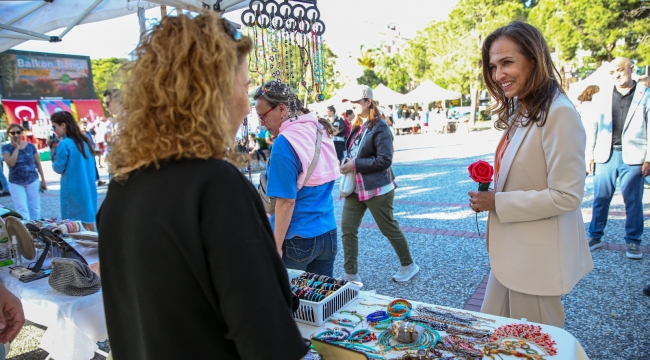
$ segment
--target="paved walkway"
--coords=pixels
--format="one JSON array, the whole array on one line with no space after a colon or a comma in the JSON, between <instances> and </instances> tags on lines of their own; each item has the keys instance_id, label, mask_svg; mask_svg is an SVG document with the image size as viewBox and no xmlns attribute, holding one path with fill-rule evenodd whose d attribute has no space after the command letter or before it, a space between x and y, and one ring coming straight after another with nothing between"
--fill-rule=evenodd
<instances>
[{"instance_id":1,"label":"paved walkway","mask_svg":"<svg viewBox=\"0 0 650 360\"><path fill-rule=\"evenodd\" d=\"M408 240L415 262L420 265L421 271L412 281L402 284L392 282L391 277L399 269L399 262L390 245L378 229L370 213L364 217L359 234L360 240L359 271L366 289L382 294L477 311L482 303L490 267L484 240L486 214L480 214L477 219L467 205L467 192L477 187L468 176L466 167L472 162L481 159L491 161L500 133L492 130L463 134L435 135L431 134L396 136L395 143L394 169L398 185L394 206L395 214ZM581 342L591 359L650 359L650 298L641 294L642 287L650 283L649 261L650 191L644 195L644 224L646 231L642 239L642 250L646 256L641 260L630 260L625 257L623 241L625 213L621 195L617 192L611 206L609 222L603 239L608 245L592 253L595 269L583 279L571 293L563 297L567 318L565 329ZM50 190L42 196L42 217L59 217L58 176L51 171L51 164L46 162L44 166ZM10 354L12 359L45 359L44 352L34 350L42 330L28 326L17 343L32 344ZM589 177L581 211L586 222L590 221L593 196ZM342 275L342 249L339 230L339 253L335 265L335 275ZM334 192L337 219L339 223L343 203ZM11 206L11 198L0 198L0 204ZM99 201L104 199L106 187L99 190ZM252 183L257 183L259 174L252 174Z\"/></svg>"}]
</instances>

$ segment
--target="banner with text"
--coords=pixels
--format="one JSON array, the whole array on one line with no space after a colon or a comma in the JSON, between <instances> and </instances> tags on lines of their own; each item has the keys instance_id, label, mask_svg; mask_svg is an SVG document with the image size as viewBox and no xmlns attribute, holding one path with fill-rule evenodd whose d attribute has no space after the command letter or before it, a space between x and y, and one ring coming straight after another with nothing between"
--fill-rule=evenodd
<instances>
[{"instance_id":1,"label":"banner with text","mask_svg":"<svg viewBox=\"0 0 650 360\"><path fill-rule=\"evenodd\" d=\"M0 75L2 79L0 83L0 92L3 98L16 99L28 99L35 100L51 98L64 98L91 99L95 98L89 57L58 54L38 53L13 50L8 50L0 54Z\"/></svg>"}]
</instances>

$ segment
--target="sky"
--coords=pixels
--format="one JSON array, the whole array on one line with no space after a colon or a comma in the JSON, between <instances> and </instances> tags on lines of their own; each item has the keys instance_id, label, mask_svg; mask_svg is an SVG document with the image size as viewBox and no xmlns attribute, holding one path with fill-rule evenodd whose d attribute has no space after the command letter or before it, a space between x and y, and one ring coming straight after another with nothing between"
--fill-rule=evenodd
<instances>
[{"instance_id":1,"label":"sky","mask_svg":"<svg viewBox=\"0 0 650 360\"><path fill-rule=\"evenodd\" d=\"M336 69L345 78L359 77L362 71L355 63L361 45L377 42L379 29L393 22L399 26L404 37L411 38L432 21L445 19L458 0L321 0L317 3L327 30L322 38L338 56ZM13 49L89 56L93 59L111 57L128 58L138 42L139 28L136 14L95 23L79 25L72 29L59 44L31 40L17 46ZM156 21L160 16L160 8L146 10L146 19ZM231 20L240 23L241 10L224 15ZM53 31L55 35L61 31Z\"/></svg>"}]
</instances>

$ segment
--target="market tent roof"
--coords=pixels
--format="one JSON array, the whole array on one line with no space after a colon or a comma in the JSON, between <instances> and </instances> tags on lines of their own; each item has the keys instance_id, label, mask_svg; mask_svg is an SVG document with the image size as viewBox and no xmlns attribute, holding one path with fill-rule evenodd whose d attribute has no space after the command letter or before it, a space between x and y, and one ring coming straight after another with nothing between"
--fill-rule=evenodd
<instances>
[{"instance_id":1,"label":"market tent roof","mask_svg":"<svg viewBox=\"0 0 650 360\"><path fill-rule=\"evenodd\" d=\"M29 40L40 40L54 42L62 41L65 35L76 25L101 21L124 16L136 12L140 2L136 0L127 1L123 0L57 0L50 2L41 0L37 1L0 1L0 53ZM211 6L219 0L150 0L141 2L142 6L151 8L161 5L165 5L182 9L195 8L201 8L204 3ZM227 11L231 11L247 6L250 0L221 0L221 7ZM64 29L61 33L46 35L47 33L59 29Z\"/></svg>"},{"instance_id":2,"label":"market tent roof","mask_svg":"<svg viewBox=\"0 0 650 360\"><path fill-rule=\"evenodd\" d=\"M578 97L588 86L593 85L598 85L601 89L605 86L613 86L611 78L609 74L609 63L605 61L599 68L590 75L584 79L575 83L570 84L569 90L567 95L572 101L577 102Z\"/></svg>"},{"instance_id":3,"label":"market tent roof","mask_svg":"<svg viewBox=\"0 0 650 360\"><path fill-rule=\"evenodd\" d=\"M351 109L350 102L343 103L342 101L346 95L355 89L358 85L354 83L348 83L342 88L337 91L336 95L329 99L319 102L308 104L307 108L312 111L317 111L321 115L325 115L328 106L334 106L339 114L344 110Z\"/></svg>"},{"instance_id":4,"label":"market tent roof","mask_svg":"<svg viewBox=\"0 0 650 360\"><path fill-rule=\"evenodd\" d=\"M373 91L374 100L378 101L382 106L387 105L399 104L408 103L405 100L405 95L397 92L387 87L383 84L379 84Z\"/></svg>"},{"instance_id":5,"label":"market tent roof","mask_svg":"<svg viewBox=\"0 0 650 360\"><path fill-rule=\"evenodd\" d=\"M405 103L427 103L439 100L446 100L461 99L462 94L442 88L429 80L425 80L419 87L405 95L404 96Z\"/></svg>"}]
</instances>

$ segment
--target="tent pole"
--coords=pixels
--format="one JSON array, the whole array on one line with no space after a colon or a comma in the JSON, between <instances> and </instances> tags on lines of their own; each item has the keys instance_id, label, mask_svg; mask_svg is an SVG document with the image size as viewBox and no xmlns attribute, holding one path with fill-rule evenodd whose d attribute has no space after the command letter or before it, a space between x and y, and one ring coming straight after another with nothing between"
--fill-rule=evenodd
<instances>
[{"instance_id":1,"label":"tent pole","mask_svg":"<svg viewBox=\"0 0 650 360\"><path fill-rule=\"evenodd\" d=\"M46 40L50 41L54 37L43 34L23 29L22 29L12 26L0 23L0 28L18 33L28 35Z\"/></svg>"},{"instance_id":2,"label":"tent pole","mask_svg":"<svg viewBox=\"0 0 650 360\"><path fill-rule=\"evenodd\" d=\"M74 20L70 23L66 29L59 35L59 41L75 26L81 22L86 16L100 4L104 1L102 0L97 0L89 7Z\"/></svg>"},{"instance_id":3,"label":"tent pole","mask_svg":"<svg viewBox=\"0 0 650 360\"><path fill-rule=\"evenodd\" d=\"M10 34L8 34L0 33L0 38L9 38L13 39L30 40L34 40L45 41L45 39L33 37L28 35Z\"/></svg>"}]
</instances>

